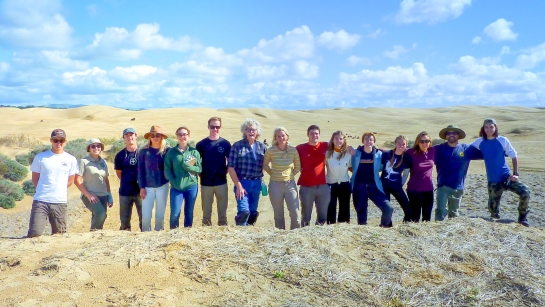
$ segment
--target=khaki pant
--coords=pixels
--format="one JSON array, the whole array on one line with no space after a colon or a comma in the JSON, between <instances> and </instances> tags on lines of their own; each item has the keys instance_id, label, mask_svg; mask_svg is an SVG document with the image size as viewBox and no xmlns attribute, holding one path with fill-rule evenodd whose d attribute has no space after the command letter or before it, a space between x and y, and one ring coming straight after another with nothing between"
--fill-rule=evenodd
<instances>
[{"instance_id":1,"label":"khaki pant","mask_svg":"<svg viewBox=\"0 0 545 307\"><path fill-rule=\"evenodd\" d=\"M299 198L296 184L294 180L290 180L285 182L277 181L270 181L268 188L269 188L269 197L274 211L275 227L281 229L285 229L284 206L284 201L288 210L291 222L290 225L290 229L300 228L299 215Z\"/></svg>"},{"instance_id":2,"label":"khaki pant","mask_svg":"<svg viewBox=\"0 0 545 307\"><path fill-rule=\"evenodd\" d=\"M205 186L201 185L201 200L203 212L202 226L211 226L212 224L211 218L212 214L214 198L214 195L217 203L218 223L219 226L228 226L227 218L228 198L228 188L226 183L222 185L214 186Z\"/></svg>"},{"instance_id":3,"label":"khaki pant","mask_svg":"<svg viewBox=\"0 0 545 307\"><path fill-rule=\"evenodd\" d=\"M312 213L314 202L316 205L317 216L315 225L322 225L327 222L327 218L328 208L331 196L330 193L331 190L328 184L324 184L322 185L313 186L309 187L305 186L300 186L301 212L302 216L301 225L302 227L309 226L312 215Z\"/></svg>"},{"instance_id":4,"label":"khaki pant","mask_svg":"<svg viewBox=\"0 0 545 307\"><path fill-rule=\"evenodd\" d=\"M43 202L34 200L32 204L29 226L27 237L36 237L41 236L43 232L48 218L52 229L52 234L62 233L66 233L67 208L67 204L56 204Z\"/></svg>"}]
</instances>

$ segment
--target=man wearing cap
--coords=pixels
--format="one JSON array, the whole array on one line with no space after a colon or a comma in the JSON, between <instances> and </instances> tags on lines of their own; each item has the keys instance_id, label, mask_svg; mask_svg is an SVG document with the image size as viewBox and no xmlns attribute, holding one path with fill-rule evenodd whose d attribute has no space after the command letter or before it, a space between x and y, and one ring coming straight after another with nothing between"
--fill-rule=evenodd
<instances>
[{"instance_id":1,"label":"man wearing cap","mask_svg":"<svg viewBox=\"0 0 545 307\"><path fill-rule=\"evenodd\" d=\"M131 221L133 205L136 209L139 219L139 227L142 231L142 200L140 196L140 188L137 181L138 179L138 156L137 135L135 129L131 128L126 128L123 132L123 137L126 147L116 154L114 161L114 167L117 176L120 180L119 197L120 209L120 230L124 230L131 231Z\"/></svg>"},{"instance_id":2,"label":"man wearing cap","mask_svg":"<svg viewBox=\"0 0 545 307\"><path fill-rule=\"evenodd\" d=\"M32 206L27 237L36 237L42 235L47 219L50 222L53 234L66 232L67 208L68 187L73 184L75 175L78 170L76 158L64 151L64 147L66 143L66 134L64 130L60 129L56 129L51 132L50 141L52 146L51 150L37 154L32 163L30 169L32 172L32 182L36 189Z\"/></svg>"},{"instance_id":3,"label":"man wearing cap","mask_svg":"<svg viewBox=\"0 0 545 307\"><path fill-rule=\"evenodd\" d=\"M519 180L517 152L506 137L499 135L497 123L494 119L489 118L484 121L479 134L480 138L473 142L471 145L479 149L483 155L487 173L489 197L488 204L488 208L493 219L500 219L500 201L504 190L516 193L519 197L519 205L518 209L519 213L518 222L522 225L528 227L530 226L527 216L529 212L530 188ZM513 169L513 174L505 161L506 155L512 159Z\"/></svg>"},{"instance_id":4,"label":"man wearing cap","mask_svg":"<svg viewBox=\"0 0 545 307\"><path fill-rule=\"evenodd\" d=\"M466 133L456 125L450 125L439 132L439 137L447 141L442 144L434 146L436 148L435 163L437 171L437 187L435 221L443 221L446 217L453 218L459 216L458 208L459 209L464 191L464 183L467 173L470 161L483 158L482 153L474 147L469 144L459 144L458 141L466 137Z\"/></svg>"}]
</instances>

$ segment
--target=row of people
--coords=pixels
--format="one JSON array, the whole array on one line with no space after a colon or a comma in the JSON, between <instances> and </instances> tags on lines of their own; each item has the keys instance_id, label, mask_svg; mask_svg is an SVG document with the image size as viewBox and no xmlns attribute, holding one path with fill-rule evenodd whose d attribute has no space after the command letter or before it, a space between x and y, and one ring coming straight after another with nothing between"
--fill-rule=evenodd
<instances>
[{"instance_id":1,"label":"row of people","mask_svg":"<svg viewBox=\"0 0 545 307\"><path fill-rule=\"evenodd\" d=\"M193 223L193 212L200 181L203 213L202 225L211 225L212 206L215 198L218 212L218 225L228 225L226 213L228 202L227 173L232 178L237 206L236 225L250 225L255 223L259 215L258 206L264 171L270 175L268 190L274 213L275 227L285 229L284 206L288 209L291 229L309 225L313 209L317 211L316 224L350 222L350 201L351 195L357 215L357 224L366 225L369 199L382 211L380 227L391 227L393 209L389 199L393 194L403 210L405 222L430 221L434 202L432 174L434 164L437 170L437 184L435 221L458 216L465 180L470 160L484 159L488 176L489 208L492 218L500 218L499 206L502 192L508 190L520 195L518 223L529 227L528 220L530 189L518 180L518 165L517 154L507 138L498 135L498 124L492 119L485 120L478 139L471 144L459 144L459 140L465 138L465 132L456 126L448 126L438 133L445 142L431 147L432 137L424 131L417 135L413 148L407 149L408 138L401 135L395 139L395 149L387 151L376 147L376 134L369 132L362 134L362 145L355 149L347 144L343 131L335 131L328 142L320 142L320 129L316 124L307 128L308 142L294 147L289 144L289 133L284 127L274 129L272 146L268 148L258 140L261 134L261 125L257 120L247 119L241 126L242 139L232 144L220 136L221 118L213 117L208 120L209 136L197 143L196 148L189 146L190 130L186 127L177 128L178 146L168 149L165 134L160 126L153 126L143 137L148 140L147 146L138 149L136 131L132 128L124 129L123 136L126 147L115 155L114 166L120 182L119 194L121 230L130 230L133 205L139 216L140 231L150 231L153 210L155 206L155 230L164 230L164 216L168 193L170 192L170 229L178 228L182 207L184 211L183 227L191 227ZM50 220L53 233L65 232L66 226L66 189L74 182L81 192L83 204L92 212L91 229L103 229L107 208L114 204L108 178L109 174L107 164L100 156L105 146L97 139L90 139L87 149L89 155L77 163L74 157L63 151L67 133L57 128L51 135L52 150L36 155L31 167L33 182L36 188L29 226L28 237L39 236L43 232L46 218ZM512 157L514 171L512 175L503 156ZM296 184L295 174L301 173ZM406 194L403 188L408 179Z\"/></svg>"}]
</instances>

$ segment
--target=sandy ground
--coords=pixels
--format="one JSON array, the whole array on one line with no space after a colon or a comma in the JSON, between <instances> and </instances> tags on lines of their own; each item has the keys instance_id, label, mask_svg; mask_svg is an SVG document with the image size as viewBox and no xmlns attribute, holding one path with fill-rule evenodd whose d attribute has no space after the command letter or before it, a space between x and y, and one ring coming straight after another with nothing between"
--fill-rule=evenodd
<instances>
[{"instance_id":1,"label":"sandy ground","mask_svg":"<svg viewBox=\"0 0 545 307\"><path fill-rule=\"evenodd\" d=\"M290 133L290 143L295 145L306 141L306 129L311 123L321 126L323 141L328 141L333 131L341 130L353 137L347 140L355 147L362 143L359 138L364 131L376 132L379 146L403 133L411 139L424 129L434 136L447 124L455 124L466 130L468 137L463 142L471 142L476 138L483 119L493 116L498 122L501 133L509 138L518 152L522 180L530 185L532 193L530 221L535 228L527 230L542 234L545 223L545 189L542 185L545 178L545 151L542 140L545 133L545 110L513 107L464 107L429 109L333 109L309 111L289 111L262 109L169 109L138 111L130 111L100 106L92 106L66 110L1 108L2 116L10 130L0 130L0 136L16 133L24 133L46 143L51 129L64 128L69 139L97 137L121 137L121 131L127 127L134 127L141 136L154 124L160 125L172 135L178 126L190 127L192 140L198 141L207 136L206 120L211 116L219 116L224 120L221 135L232 142L241 139L239 125L248 117L257 118L263 125L262 139L271 143L274 126L285 126ZM108 250L96 250L101 241L120 236L129 240L139 237L137 216L133 214L133 233L119 232L119 219L118 204L109 210L104 232L88 233L91 213L78 201L79 191L71 186L69 193L70 201L69 234L62 236L50 236L29 240L19 240L25 235L32 198L27 197L11 210L0 209L0 250L10 250L9 257L0 256L0 279L3 285L0 289L12 289L16 284L18 291L0 291L0 304L6 306L69 306L108 305L112 306L207 305L230 305L225 302L217 304L217 299L205 299L229 290L227 283L217 282L211 291L210 284L197 281L191 276L177 273L175 285L171 287L163 281L172 277L172 269L179 265L175 263L157 267L152 263L129 272L125 270L128 263L92 264L81 257L87 248L101 254L101 259L109 261ZM471 164L461 212L463 216L480 218L485 223L490 223L486 209L487 194L484 164L478 161ZM273 231L273 214L268 197L262 197L259 207L260 215L255 231ZM504 196L502 220L494 224L505 224L515 228L517 198L509 193ZM263 281L261 292L273 291L267 287L280 287L274 291L290 293L287 285L270 284L260 279L235 283L237 287L252 287ZM12 156L29 151L24 148L0 147L0 152ZM195 207L194 226L196 231L201 228L200 196ZM233 196L229 201L228 218L231 225L236 214L236 203ZM154 303L128 299L140 292L144 296L158 297ZM378 224L379 211L370 203L370 225ZM55 262L56 270L44 269L52 257L57 257L61 264ZM402 211L395 202L394 223L402 220ZM166 232L145 235L141 240L152 240L157 236L170 235ZM117 191L120 181L111 175L112 190ZM61 257L56 254L77 251L78 257ZM212 232L231 231L232 227L212 227ZM69 281L75 278L82 283L72 287L62 280ZM183 291L187 304L177 301ZM165 225L168 230L169 211L167 206ZM13 259L19 259L20 264L13 265ZM176 230L171 236L177 236L181 230ZM217 221L215 209L212 221ZM283 305L280 301L269 305ZM352 220L356 216L352 208ZM245 305L261 305L249 302ZM112 174L114 165L109 165Z\"/></svg>"}]
</instances>

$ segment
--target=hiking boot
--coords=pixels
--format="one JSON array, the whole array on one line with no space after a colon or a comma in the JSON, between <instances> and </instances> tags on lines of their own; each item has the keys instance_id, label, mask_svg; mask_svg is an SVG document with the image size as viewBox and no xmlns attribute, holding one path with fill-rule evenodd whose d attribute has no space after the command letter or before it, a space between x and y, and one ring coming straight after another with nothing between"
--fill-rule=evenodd
<instances>
[{"instance_id":1,"label":"hiking boot","mask_svg":"<svg viewBox=\"0 0 545 307\"><path fill-rule=\"evenodd\" d=\"M499 212L497 213L491 213L491 218L494 219L500 219L500 215Z\"/></svg>"},{"instance_id":2,"label":"hiking boot","mask_svg":"<svg viewBox=\"0 0 545 307\"><path fill-rule=\"evenodd\" d=\"M526 227L528 227L530 226L529 222L527 218L528 213L524 213L526 214L519 214L518 223Z\"/></svg>"}]
</instances>

